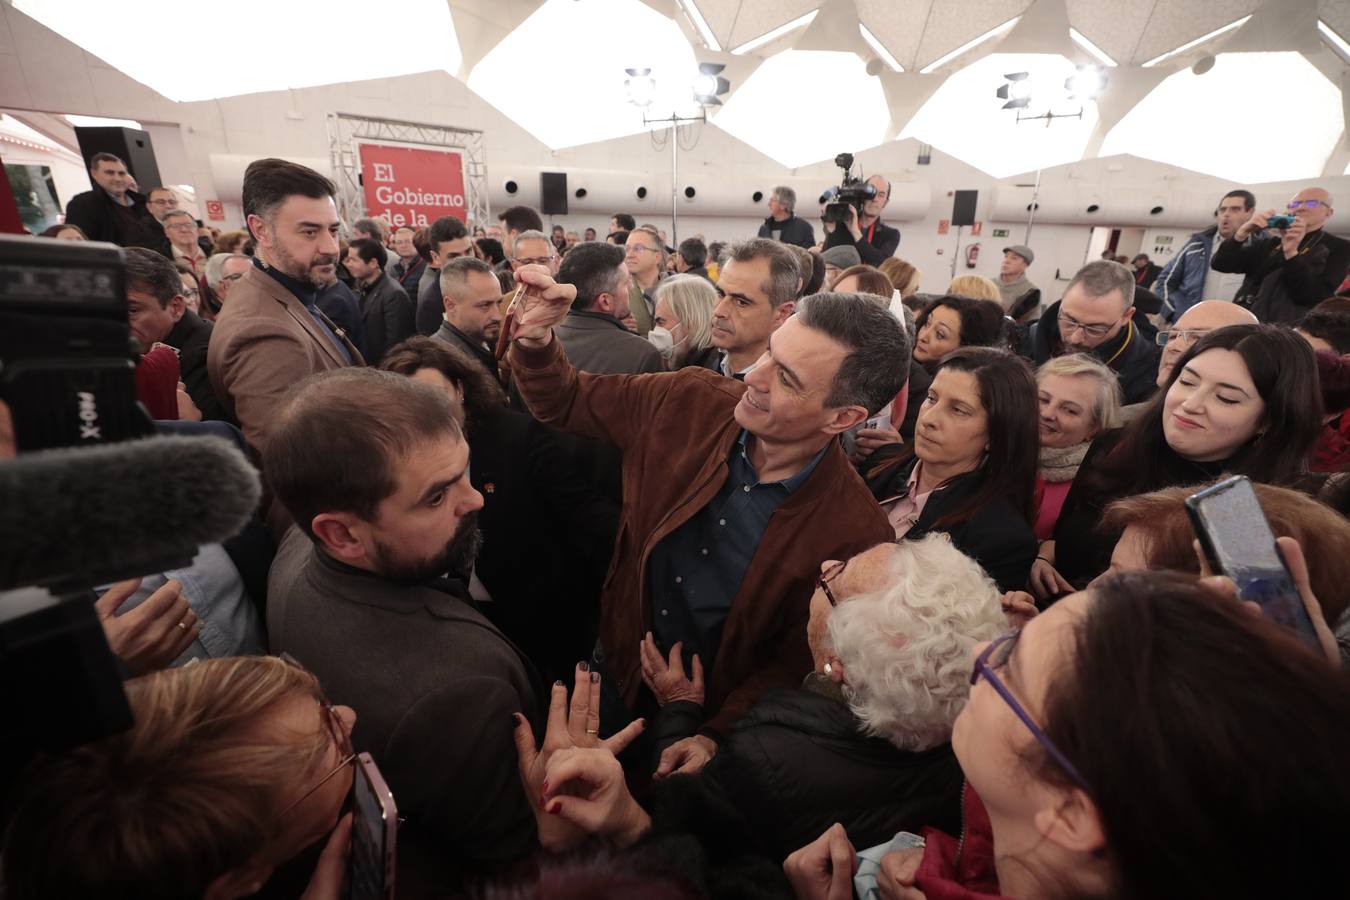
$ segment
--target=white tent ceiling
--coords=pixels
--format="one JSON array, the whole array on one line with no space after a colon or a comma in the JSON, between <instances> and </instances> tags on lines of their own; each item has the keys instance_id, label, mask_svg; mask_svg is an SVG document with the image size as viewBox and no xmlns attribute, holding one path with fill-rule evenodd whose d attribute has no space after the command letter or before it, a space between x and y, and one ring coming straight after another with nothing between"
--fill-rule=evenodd
<instances>
[{"instance_id":1,"label":"white tent ceiling","mask_svg":"<svg viewBox=\"0 0 1350 900\"><path fill-rule=\"evenodd\" d=\"M709 117L714 124L791 168L903 136L919 138L999 177L1107 152L1126 152L1246 181L1316 177L1346 142L1343 87L1350 67L1350 3L1345 0L552 0L394 0L374 14L361 0L330 0L320 17L302 4L236 0L229 15L168 0L137 0L138 13L110 19L96 0L10 0L15 7L172 100L187 100L446 69L551 148L577 146L643 130L643 114L625 101L624 68L651 67L659 97L646 111L654 118L689 112L687 86L695 62L722 62L732 89ZM1065 70L1108 59L1106 91L1076 119L1018 125L993 94L1007 71L1044 70L1054 91ZM165 46L185 46L206 31L216 45L242 48L235 65L197 66L175 53L147 53L139 23L150 19ZM1209 53L1220 62L1199 77L1189 67ZM1065 110L1062 92L1029 111ZM1159 61L1160 57L1241 21L1240 25ZM1282 138L1297 137L1299 153L1277 153Z\"/></svg>"}]
</instances>

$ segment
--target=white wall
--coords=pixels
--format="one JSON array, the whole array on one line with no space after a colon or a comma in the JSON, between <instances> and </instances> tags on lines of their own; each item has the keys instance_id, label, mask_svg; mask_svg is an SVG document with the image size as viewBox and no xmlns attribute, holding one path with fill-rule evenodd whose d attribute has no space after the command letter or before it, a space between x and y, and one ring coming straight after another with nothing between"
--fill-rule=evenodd
<instances>
[{"instance_id":1,"label":"white wall","mask_svg":"<svg viewBox=\"0 0 1350 900\"><path fill-rule=\"evenodd\" d=\"M445 71L183 104L170 102L5 4L0 2L0 107L137 119L152 133L162 177L169 183L194 185L199 200L221 199L229 228L243 221L237 194L217 193L220 184L237 185L242 166L230 178L219 177L220 158L250 159L273 154L322 166L329 157L326 115L340 112L483 130L494 209L501 209L506 196L495 187L506 177L522 171L521 187L538 193L538 170L569 171L569 188L586 181L592 196L572 203L572 213L548 220L579 231L589 225L604 234L610 216L639 181L650 187L648 200L622 203L641 222L653 222L669 233L670 153L644 134L558 151L550 150ZM1211 205L1233 184L1131 156L1087 160L1043 172L1039 197L1045 206L1058 208L1059 221L1038 217L1030 242L1038 258L1028 274L1052 298L1085 259L1093 225L1144 227L1144 250L1151 253L1155 234L1172 234L1174 251L1190 232L1209 225ZM885 173L905 195L906 216L885 218L903 231L899 254L922 269L924 290L942 290L950 277L957 236L937 234L939 219L950 217L952 190L978 189L977 218L984 224L981 237L962 236L957 272L997 277L1002 246L1023 241L1025 221L1014 215L995 220L993 209L1020 210L1029 199L1032 174L997 180L934 147L930 165L917 165L918 143L908 139L855 153L865 173ZM829 161L790 171L714 126L701 126L696 147L681 152L678 185L695 184L703 201L681 202L679 236L702 233L709 242L752 236L768 210L749 201L752 192L788 182L798 191L800 215L814 217L817 191L838 182L839 172ZM1350 231L1350 176L1321 180L1346 201L1331 224L1338 231ZM1298 185L1251 185L1263 207L1282 203ZM1099 200L1112 218L1102 221L1082 211L1083 202ZM966 270L963 247L977 240L981 249L977 267ZM1151 219L1147 210L1162 198L1167 213ZM556 92L544 92L540 102L562 102ZM993 238L994 228L1009 228L1008 238Z\"/></svg>"}]
</instances>

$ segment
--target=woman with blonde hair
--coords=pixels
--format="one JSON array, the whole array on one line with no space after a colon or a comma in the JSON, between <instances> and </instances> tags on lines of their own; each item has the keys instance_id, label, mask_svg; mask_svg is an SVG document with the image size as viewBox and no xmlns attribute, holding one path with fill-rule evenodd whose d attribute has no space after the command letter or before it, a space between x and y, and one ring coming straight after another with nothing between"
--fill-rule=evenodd
<instances>
[{"instance_id":1,"label":"woman with blonde hair","mask_svg":"<svg viewBox=\"0 0 1350 900\"><path fill-rule=\"evenodd\" d=\"M908 298L918 293L921 273L914 265L905 260L895 257L889 257L878 266L880 270L890 281L902 298Z\"/></svg>"},{"instance_id":2,"label":"woman with blonde hair","mask_svg":"<svg viewBox=\"0 0 1350 900\"><path fill-rule=\"evenodd\" d=\"M340 815L353 781L351 731L356 716L350 708L328 704L314 675L283 658L254 656L208 660L130 680L124 685L134 724L129 730L37 761L26 771L0 859L0 891L11 900L58 897L237 898L257 893L276 868L331 832L306 898L336 898L343 877L351 822Z\"/></svg>"},{"instance_id":3,"label":"woman with blonde hair","mask_svg":"<svg viewBox=\"0 0 1350 900\"><path fill-rule=\"evenodd\" d=\"M709 281L699 276L684 274L664 279L657 289L653 333L647 337L661 352L667 367L672 370L695 366L720 373L720 351L711 345L711 328L713 311L717 301L716 291Z\"/></svg>"},{"instance_id":4,"label":"woman with blonde hair","mask_svg":"<svg viewBox=\"0 0 1350 900\"><path fill-rule=\"evenodd\" d=\"M1052 539L1055 524L1074 479L1092 441L1101 432L1118 427L1121 421L1121 392L1116 374L1097 359L1084 354L1072 354L1047 360L1037 371L1039 414L1040 461L1037 485L1037 515L1034 530L1039 542Z\"/></svg>"},{"instance_id":5,"label":"woman with blonde hair","mask_svg":"<svg viewBox=\"0 0 1350 900\"><path fill-rule=\"evenodd\" d=\"M1001 295L997 286L987 278L975 275L961 275L952 279L946 293L967 297L974 299L992 301L1001 304Z\"/></svg>"}]
</instances>

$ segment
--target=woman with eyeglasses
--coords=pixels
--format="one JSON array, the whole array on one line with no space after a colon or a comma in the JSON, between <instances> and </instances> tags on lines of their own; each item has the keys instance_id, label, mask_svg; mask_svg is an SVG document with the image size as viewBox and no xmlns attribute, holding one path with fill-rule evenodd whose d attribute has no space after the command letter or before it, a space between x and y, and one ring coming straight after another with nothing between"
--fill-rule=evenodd
<instances>
[{"instance_id":1,"label":"woman with eyeglasses","mask_svg":"<svg viewBox=\"0 0 1350 900\"><path fill-rule=\"evenodd\" d=\"M9 900L49 900L53 898L137 898L141 900L225 900L257 894L277 870L310 846L325 846L305 895L306 900L337 900L345 873L351 820L341 815L353 781L350 733L356 714L326 701L313 674L277 657L240 657L207 661L134 679L124 684L134 723L128 731L39 759L25 773L0 856L0 892Z\"/></svg>"},{"instance_id":2,"label":"woman with eyeglasses","mask_svg":"<svg viewBox=\"0 0 1350 900\"><path fill-rule=\"evenodd\" d=\"M813 595L805 635L815 666L800 688L768 691L726 737L719 752L695 777L658 779L650 817L624 791L594 805L568 787L568 769L550 763L544 802L551 813L626 846L647 830L671 830L671 809L682 808L695 820L716 819L729 809L722 832L748 831L752 836L741 848L779 861L835 822L842 822L863 846L886 841L896 832L944 822L954 830L959 824L961 778L949 744L951 728L969 693L968 663L973 647L1008 628L997 588L976 563L958 552L944 536L931 535L919 541L881 544L844 561L825 560ZM642 652L642 676L664 707L650 729L669 742L701 725L701 677L685 678L677 645L666 662L648 638ZM627 834L610 829L595 812L619 805L636 820Z\"/></svg>"},{"instance_id":3,"label":"woman with eyeglasses","mask_svg":"<svg viewBox=\"0 0 1350 900\"><path fill-rule=\"evenodd\" d=\"M990 348L961 348L942 358L919 412L912 444L889 444L874 451L862 465L861 474L893 525L897 539L915 539L934 531L948 534L956 548L976 560L1004 591L1023 589L1037 550L1033 530L1037 460L1037 387L1029 366L1013 354Z\"/></svg>"},{"instance_id":4,"label":"woman with eyeglasses","mask_svg":"<svg viewBox=\"0 0 1350 900\"><path fill-rule=\"evenodd\" d=\"M1341 895L1339 862L1350 839L1350 682L1288 631L1235 600L1230 582L1169 573L1111 575L1029 621L1023 628L976 648L969 701L954 724L953 746L966 778L963 831L956 835L926 828L922 846L883 856L877 882L881 898L1095 898L1171 900L1211 897L1238 900ZM800 898L847 897L855 841L834 829L789 858L785 867Z\"/></svg>"},{"instance_id":5,"label":"woman with eyeglasses","mask_svg":"<svg viewBox=\"0 0 1350 900\"><path fill-rule=\"evenodd\" d=\"M1306 471L1307 458L1321 426L1321 406L1314 355L1306 343L1289 330L1269 325L1239 325L1216 329L1202 336L1176 363L1165 385L1129 425L1097 436L1084 459L1066 499L1051 541L1042 545L1031 576L1032 592L1043 601L1085 585L1106 569L1119 534L1099 527L1103 510L1113 500L1171 486L1209 482L1224 474L1243 474L1258 482L1280 484Z\"/></svg>"}]
</instances>

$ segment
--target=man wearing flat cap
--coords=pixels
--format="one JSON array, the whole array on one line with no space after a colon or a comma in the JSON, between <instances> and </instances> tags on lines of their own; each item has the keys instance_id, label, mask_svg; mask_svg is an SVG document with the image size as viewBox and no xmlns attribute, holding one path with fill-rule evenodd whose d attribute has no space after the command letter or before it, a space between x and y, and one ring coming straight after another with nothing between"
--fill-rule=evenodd
<instances>
[{"instance_id":1,"label":"man wearing flat cap","mask_svg":"<svg viewBox=\"0 0 1350 900\"><path fill-rule=\"evenodd\" d=\"M1034 260L1034 252L1026 245L1012 245L1004 249L998 285L1004 312L1020 323L1038 318L1040 304L1040 290L1026 278L1026 269Z\"/></svg>"}]
</instances>

